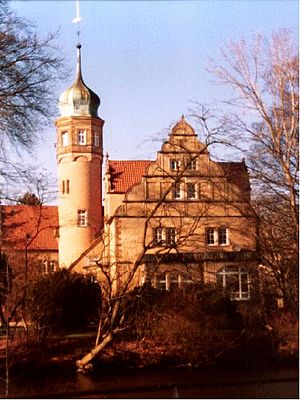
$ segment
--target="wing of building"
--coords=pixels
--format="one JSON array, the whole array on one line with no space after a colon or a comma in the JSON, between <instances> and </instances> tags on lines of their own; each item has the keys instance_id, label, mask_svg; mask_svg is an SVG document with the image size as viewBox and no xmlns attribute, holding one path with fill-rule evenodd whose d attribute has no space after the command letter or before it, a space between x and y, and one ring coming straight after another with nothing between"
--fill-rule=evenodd
<instances>
[{"instance_id":1,"label":"wing of building","mask_svg":"<svg viewBox=\"0 0 300 400\"><path fill-rule=\"evenodd\" d=\"M245 162L217 162L210 157L209 147L200 142L194 128L182 117L170 132L154 160L107 160L104 169L104 207L102 203L103 121L97 114L101 99L83 83L81 71L81 46L77 45L77 73L75 83L60 96L61 116L56 120L57 134L57 158L59 190L58 207L36 206L17 206L3 207L2 242L5 248L25 253L27 262L29 254L39 260L44 272L50 272L57 267L85 273L100 279L104 272L108 273L116 291L131 276L129 286L133 287L148 282L159 288L169 290L175 287L183 287L197 283L216 283L229 289L233 300L249 300L252 296L257 264L256 222L251 209L249 176Z\"/></svg>"}]
</instances>

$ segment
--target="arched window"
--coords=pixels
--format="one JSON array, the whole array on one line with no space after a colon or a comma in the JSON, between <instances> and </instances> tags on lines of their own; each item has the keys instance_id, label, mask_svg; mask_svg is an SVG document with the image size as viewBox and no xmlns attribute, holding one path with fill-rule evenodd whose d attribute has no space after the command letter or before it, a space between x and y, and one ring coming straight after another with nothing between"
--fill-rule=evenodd
<instances>
[{"instance_id":1,"label":"arched window","mask_svg":"<svg viewBox=\"0 0 300 400\"><path fill-rule=\"evenodd\" d=\"M224 267L217 272L217 283L228 291L230 295L231 300L250 300L250 278L248 272L243 268L239 266L237 267L233 266Z\"/></svg>"}]
</instances>

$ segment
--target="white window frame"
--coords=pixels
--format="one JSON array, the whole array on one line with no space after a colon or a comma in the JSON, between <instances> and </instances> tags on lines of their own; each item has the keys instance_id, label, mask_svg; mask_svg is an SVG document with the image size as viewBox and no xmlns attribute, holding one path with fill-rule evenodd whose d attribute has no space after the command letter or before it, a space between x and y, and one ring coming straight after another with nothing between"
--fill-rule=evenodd
<instances>
[{"instance_id":1,"label":"white window frame","mask_svg":"<svg viewBox=\"0 0 300 400\"><path fill-rule=\"evenodd\" d=\"M52 273L56 271L56 262L53 260L49 260L48 263L48 273Z\"/></svg>"},{"instance_id":2,"label":"white window frame","mask_svg":"<svg viewBox=\"0 0 300 400\"><path fill-rule=\"evenodd\" d=\"M158 227L154 229L154 244L160 246L166 246L166 247L175 245L177 241L177 232L175 227ZM170 241L168 240L171 239Z\"/></svg>"},{"instance_id":3,"label":"white window frame","mask_svg":"<svg viewBox=\"0 0 300 400\"><path fill-rule=\"evenodd\" d=\"M220 226L222 227L206 227L205 232L205 242L207 246L227 246L230 244L229 237L229 228ZM220 230L225 231L226 238L226 242L224 243L220 243Z\"/></svg>"},{"instance_id":4,"label":"white window frame","mask_svg":"<svg viewBox=\"0 0 300 400\"><path fill-rule=\"evenodd\" d=\"M250 300L250 276L248 272L244 270L245 269L240 266L236 267L232 266L226 266L228 267L224 267L219 271L217 272L217 276L220 276L222 281L222 287L226 289L228 285L226 281L227 279L225 278L232 276L237 276L238 280L238 291L231 291L229 290L231 300L242 301ZM246 278L247 290L243 290L243 285L242 278L243 274Z\"/></svg>"},{"instance_id":5,"label":"white window frame","mask_svg":"<svg viewBox=\"0 0 300 400\"><path fill-rule=\"evenodd\" d=\"M174 227L169 227L165 228L165 238L166 246L173 246L175 245L177 240L176 239L176 228Z\"/></svg>"},{"instance_id":6,"label":"white window frame","mask_svg":"<svg viewBox=\"0 0 300 400\"><path fill-rule=\"evenodd\" d=\"M170 170L172 171L176 171L180 170L181 163L180 160L174 159L170 159Z\"/></svg>"},{"instance_id":7,"label":"white window frame","mask_svg":"<svg viewBox=\"0 0 300 400\"><path fill-rule=\"evenodd\" d=\"M47 260L43 260L41 263L41 274L43 275L47 275L48 271L48 264Z\"/></svg>"},{"instance_id":8,"label":"white window frame","mask_svg":"<svg viewBox=\"0 0 300 400\"><path fill-rule=\"evenodd\" d=\"M155 286L157 289L169 291L171 288L172 284L176 286L176 288L182 288L187 285L192 284L193 284L190 274L178 272L179 271L167 271L165 272L158 272L155 277ZM188 277L183 275L189 275ZM176 279L175 277L176 274Z\"/></svg>"},{"instance_id":9,"label":"white window frame","mask_svg":"<svg viewBox=\"0 0 300 400\"><path fill-rule=\"evenodd\" d=\"M64 131L63 133L62 131L61 138L61 142L63 147L68 146L69 144L69 135L68 131Z\"/></svg>"},{"instance_id":10,"label":"white window frame","mask_svg":"<svg viewBox=\"0 0 300 400\"><path fill-rule=\"evenodd\" d=\"M156 245L160 245L164 243L164 229L161 227L157 227L156 229L155 227L154 236L154 241Z\"/></svg>"},{"instance_id":11,"label":"white window frame","mask_svg":"<svg viewBox=\"0 0 300 400\"><path fill-rule=\"evenodd\" d=\"M41 266L42 272L41 270L42 275L46 275L55 272L57 269L57 264L55 260L44 260L41 262Z\"/></svg>"},{"instance_id":12,"label":"white window frame","mask_svg":"<svg viewBox=\"0 0 300 400\"><path fill-rule=\"evenodd\" d=\"M193 160L189 160L187 163L187 170L192 171L194 171L198 169L198 164L196 159L191 159Z\"/></svg>"},{"instance_id":13,"label":"white window frame","mask_svg":"<svg viewBox=\"0 0 300 400\"><path fill-rule=\"evenodd\" d=\"M225 227L219 227L218 230L218 244L221 246L227 246L229 243L229 229ZM222 232L221 234L220 231L225 232L225 242L221 242L220 238L223 237L224 237Z\"/></svg>"},{"instance_id":14,"label":"white window frame","mask_svg":"<svg viewBox=\"0 0 300 400\"><path fill-rule=\"evenodd\" d=\"M78 145L86 145L86 131L85 129L81 129L77 131L77 137Z\"/></svg>"},{"instance_id":15,"label":"white window frame","mask_svg":"<svg viewBox=\"0 0 300 400\"><path fill-rule=\"evenodd\" d=\"M77 215L77 223L78 227L86 227L88 224L88 219L87 210L78 210Z\"/></svg>"}]
</instances>

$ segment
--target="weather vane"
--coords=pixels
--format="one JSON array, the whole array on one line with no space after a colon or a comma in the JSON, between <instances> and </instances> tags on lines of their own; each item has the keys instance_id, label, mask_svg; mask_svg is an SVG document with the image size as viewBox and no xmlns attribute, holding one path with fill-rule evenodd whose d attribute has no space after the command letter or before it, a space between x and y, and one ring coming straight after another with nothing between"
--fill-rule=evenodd
<instances>
[{"instance_id":1,"label":"weather vane","mask_svg":"<svg viewBox=\"0 0 300 400\"><path fill-rule=\"evenodd\" d=\"M78 24L77 27L78 28L76 32L76 33L78 37L78 41L79 41L80 31L80 26L79 24L82 18L80 16L79 4L79 0L76 0L76 17L72 19L72 23L76 23Z\"/></svg>"}]
</instances>

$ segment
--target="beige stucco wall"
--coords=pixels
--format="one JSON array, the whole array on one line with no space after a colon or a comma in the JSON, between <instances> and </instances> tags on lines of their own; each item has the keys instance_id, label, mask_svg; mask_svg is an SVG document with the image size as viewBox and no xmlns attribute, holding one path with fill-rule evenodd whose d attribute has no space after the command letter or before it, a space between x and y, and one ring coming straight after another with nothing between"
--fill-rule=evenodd
<instances>
[{"instance_id":1,"label":"beige stucco wall","mask_svg":"<svg viewBox=\"0 0 300 400\"><path fill-rule=\"evenodd\" d=\"M132 187L124 196L123 202L121 196L109 198L114 205L106 210L109 223L105 227L110 236L109 244L110 262L121 271L131 267L142 254L184 253L235 252L247 251L256 252L256 241L255 220L249 211L249 193L242 193L239 187L229 182L221 167L210 159L204 145L198 142L196 136L191 135L184 138L170 134L169 141L165 142L155 161L151 163L140 183ZM159 227L175 227L177 232L177 243L173 249L154 245L154 228ZM228 245L207 245L205 239L205 231L206 227L226 227L228 231ZM229 263L216 260L207 265L208 270L199 271L197 266L191 266L195 279L214 280L216 271ZM170 159L179 159L184 166L190 158L197 159L197 170L174 171L170 170ZM173 200L172 193L176 174L180 174L180 184L182 188L181 200ZM185 189L187 183L195 183L199 191L195 200L188 199ZM142 263L134 280L135 284L141 284L147 274L147 267ZM172 268L182 269L182 265L173 263ZM171 267L163 264L158 267L163 270ZM164 201L157 207L162 197ZM146 233L144 239L144 232L147 225ZM250 268L255 268L253 262ZM148 246L146 252L144 246Z\"/></svg>"}]
</instances>

